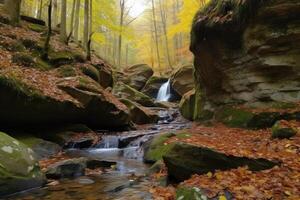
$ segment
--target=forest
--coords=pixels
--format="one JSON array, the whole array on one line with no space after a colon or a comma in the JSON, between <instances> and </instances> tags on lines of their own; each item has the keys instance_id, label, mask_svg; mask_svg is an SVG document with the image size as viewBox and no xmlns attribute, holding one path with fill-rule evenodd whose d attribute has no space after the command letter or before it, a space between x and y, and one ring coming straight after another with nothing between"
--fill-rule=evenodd
<instances>
[{"instance_id":1,"label":"forest","mask_svg":"<svg viewBox=\"0 0 300 200\"><path fill-rule=\"evenodd\" d=\"M114 0L110 1L104 0L61 1L35 0L23 1L21 7L21 14L46 21L49 19L48 10L51 3L51 24L52 28L60 31L62 42L69 43L71 39L86 50L89 40L91 40L91 50L108 62L119 68L137 63L145 63L149 65L159 73L171 71L178 66L184 64L192 63L192 55L189 51L189 33L193 17L199 7L205 5L206 0L193 0L191 1L183 0L165 1L167 0L154 1Z\"/></svg>"},{"instance_id":2,"label":"forest","mask_svg":"<svg viewBox=\"0 0 300 200\"><path fill-rule=\"evenodd\" d=\"M15 200L129 200L300 200L300 0L0 0L0 199Z\"/></svg>"}]
</instances>

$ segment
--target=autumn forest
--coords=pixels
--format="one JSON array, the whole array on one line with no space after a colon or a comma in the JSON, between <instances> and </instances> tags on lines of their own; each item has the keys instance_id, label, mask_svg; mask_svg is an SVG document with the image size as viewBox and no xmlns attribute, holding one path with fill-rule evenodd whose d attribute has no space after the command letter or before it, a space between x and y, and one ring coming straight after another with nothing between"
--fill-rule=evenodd
<instances>
[{"instance_id":1,"label":"autumn forest","mask_svg":"<svg viewBox=\"0 0 300 200\"><path fill-rule=\"evenodd\" d=\"M300 0L0 0L0 199L15 200L184 200L300 200Z\"/></svg>"}]
</instances>

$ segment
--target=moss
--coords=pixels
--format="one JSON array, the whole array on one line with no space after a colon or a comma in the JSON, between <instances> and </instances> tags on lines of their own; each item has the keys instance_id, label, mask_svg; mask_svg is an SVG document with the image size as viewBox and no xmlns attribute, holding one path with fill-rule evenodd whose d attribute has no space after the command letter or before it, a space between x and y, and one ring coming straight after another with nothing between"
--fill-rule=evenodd
<instances>
[{"instance_id":1,"label":"moss","mask_svg":"<svg viewBox=\"0 0 300 200\"><path fill-rule=\"evenodd\" d=\"M195 188L179 187L176 191L176 199L179 200L207 200L208 198L204 195L203 195L201 190L199 188Z\"/></svg>"},{"instance_id":2,"label":"moss","mask_svg":"<svg viewBox=\"0 0 300 200\"><path fill-rule=\"evenodd\" d=\"M254 116L254 114L248 111L227 106L228 107L223 107L217 114L217 120L218 120L231 127L247 127L249 122L251 121Z\"/></svg>"},{"instance_id":3,"label":"moss","mask_svg":"<svg viewBox=\"0 0 300 200\"><path fill-rule=\"evenodd\" d=\"M81 70L83 74L87 75L88 76L97 82L99 82L100 78L100 76L99 72L94 66L88 65L89 66L84 66L80 67Z\"/></svg>"},{"instance_id":4,"label":"moss","mask_svg":"<svg viewBox=\"0 0 300 200\"><path fill-rule=\"evenodd\" d=\"M48 29L44 26L32 23L29 23L28 26L29 29L36 32L40 33L45 31Z\"/></svg>"},{"instance_id":5,"label":"moss","mask_svg":"<svg viewBox=\"0 0 300 200\"><path fill-rule=\"evenodd\" d=\"M297 130L291 127L283 126L280 122L279 120L278 122L276 122L272 128L272 138L287 139L292 137L296 135L297 134Z\"/></svg>"},{"instance_id":6,"label":"moss","mask_svg":"<svg viewBox=\"0 0 300 200\"><path fill-rule=\"evenodd\" d=\"M12 62L16 63L16 64L28 67L36 65L35 64L35 62L33 56L27 53L17 53L12 56Z\"/></svg>"},{"instance_id":7,"label":"moss","mask_svg":"<svg viewBox=\"0 0 300 200\"><path fill-rule=\"evenodd\" d=\"M176 138L181 139L186 139L191 137L191 134L189 133L178 133L180 134L176 134Z\"/></svg>"},{"instance_id":8,"label":"moss","mask_svg":"<svg viewBox=\"0 0 300 200\"><path fill-rule=\"evenodd\" d=\"M52 69L51 65L47 62L39 58L38 59L37 57L36 62L35 68L42 70L48 70Z\"/></svg>"},{"instance_id":9,"label":"moss","mask_svg":"<svg viewBox=\"0 0 300 200\"><path fill-rule=\"evenodd\" d=\"M148 96L140 92L133 88L128 85L119 83L120 84L115 85L113 89L113 93L120 98L128 99L138 103L144 106L148 107L155 106L155 104L153 100Z\"/></svg>"},{"instance_id":10,"label":"moss","mask_svg":"<svg viewBox=\"0 0 300 200\"><path fill-rule=\"evenodd\" d=\"M160 135L155 137L150 143L149 148L145 153L144 159L148 162L155 162L161 160L166 153L170 150L173 144L165 144L166 141L170 138L175 136L176 135L172 133L168 133L166 134Z\"/></svg>"},{"instance_id":11,"label":"moss","mask_svg":"<svg viewBox=\"0 0 300 200\"><path fill-rule=\"evenodd\" d=\"M18 94L26 94L28 97L33 98L37 97L40 98L44 98L44 97L39 91L34 88L31 87L24 83L18 78L14 75L10 75L9 77L1 76L0 77L0 88L1 86L1 85L6 86L7 86L13 90Z\"/></svg>"},{"instance_id":12,"label":"moss","mask_svg":"<svg viewBox=\"0 0 300 200\"><path fill-rule=\"evenodd\" d=\"M73 69L75 68L69 65L64 65L66 66L62 66L58 68L58 72L61 77L73 77L77 75L77 73L75 69Z\"/></svg>"},{"instance_id":13,"label":"moss","mask_svg":"<svg viewBox=\"0 0 300 200\"><path fill-rule=\"evenodd\" d=\"M40 52L43 48L42 47L39 43L39 42L36 41L31 39L22 39L22 43L25 47L26 48L31 50L35 50L39 52L40 54Z\"/></svg>"}]
</instances>

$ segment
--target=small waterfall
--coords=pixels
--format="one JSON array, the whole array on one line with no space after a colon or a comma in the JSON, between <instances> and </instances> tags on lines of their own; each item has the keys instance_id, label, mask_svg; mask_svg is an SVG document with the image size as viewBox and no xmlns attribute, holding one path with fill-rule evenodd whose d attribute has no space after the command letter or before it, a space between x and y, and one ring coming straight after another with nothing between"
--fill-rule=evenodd
<instances>
[{"instance_id":1,"label":"small waterfall","mask_svg":"<svg viewBox=\"0 0 300 200\"><path fill-rule=\"evenodd\" d=\"M170 80L170 79L160 87L157 98L155 99L158 101L168 101L171 96Z\"/></svg>"}]
</instances>

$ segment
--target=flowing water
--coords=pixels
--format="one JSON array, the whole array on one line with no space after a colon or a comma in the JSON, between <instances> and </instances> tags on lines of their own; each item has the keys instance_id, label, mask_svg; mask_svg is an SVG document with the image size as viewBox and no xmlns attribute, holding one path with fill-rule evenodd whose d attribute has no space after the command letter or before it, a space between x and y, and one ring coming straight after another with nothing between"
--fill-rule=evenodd
<instances>
[{"instance_id":1,"label":"flowing water","mask_svg":"<svg viewBox=\"0 0 300 200\"><path fill-rule=\"evenodd\" d=\"M145 175L149 166L143 163L143 151L142 144L152 138L155 134L188 128L191 125L180 117L176 117L177 110L166 111L160 110L160 120L158 124L150 126L142 130L131 131L119 133L98 133L103 135L101 142L94 148L82 150L72 149L67 150L66 153L71 157L86 157L94 159L117 162L117 165L113 168L105 170L102 174L85 176L74 179L66 179L60 180L58 185L40 188L17 194L5 199L14 200L16 199L23 200L39 199L44 200L116 200L151 200L153 196L149 193L152 183L146 175Z\"/></svg>"},{"instance_id":2,"label":"flowing water","mask_svg":"<svg viewBox=\"0 0 300 200\"><path fill-rule=\"evenodd\" d=\"M156 100L159 101L167 101L169 100L171 96L171 92L170 79L160 87Z\"/></svg>"}]
</instances>

